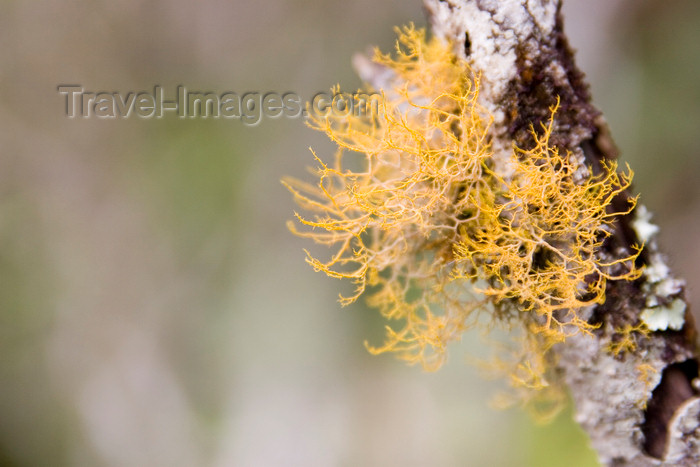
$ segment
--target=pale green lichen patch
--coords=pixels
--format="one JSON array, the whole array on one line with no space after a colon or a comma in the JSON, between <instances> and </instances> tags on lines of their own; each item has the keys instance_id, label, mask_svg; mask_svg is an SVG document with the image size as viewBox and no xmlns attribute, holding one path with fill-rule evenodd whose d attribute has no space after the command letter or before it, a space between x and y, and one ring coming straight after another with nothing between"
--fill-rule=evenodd
<instances>
[{"instance_id":1,"label":"pale green lichen patch","mask_svg":"<svg viewBox=\"0 0 700 467\"><path fill-rule=\"evenodd\" d=\"M643 205L639 205L635 212L637 217L631 222L640 242L644 243L650 251L648 263L645 267L643 274L646 280L643 286L643 290L646 295L646 307L640 316L643 323L652 331L679 330L683 328L686 305L683 299L674 297L681 293L684 282L671 276L670 271L662 254L658 252L656 241L659 227L650 222L651 214ZM670 303L669 305L659 306L663 303Z\"/></svg>"},{"instance_id":2,"label":"pale green lichen patch","mask_svg":"<svg viewBox=\"0 0 700 467\"><path fill-rule=\"evenodd\" d=\"M676 299L667 306L650 308L645 309L641 314L641 318L644 323L651 331L680 330L684 324L684 318L686 307L685 302L681 299Z\"/></svg>"},{"instance_id":3,"label":"pale green lichen patch","mask_svg":"<svg viewBox=\"0 0 700 467\"><path fill-rule=\"evenodd\" d=\"M639 205L636 210L636 218L631 223L635 231L640 242L647 243L660 231L658 226L650 222L652 216L651 214L644 205Z\"/></svg>"}]
</instances>

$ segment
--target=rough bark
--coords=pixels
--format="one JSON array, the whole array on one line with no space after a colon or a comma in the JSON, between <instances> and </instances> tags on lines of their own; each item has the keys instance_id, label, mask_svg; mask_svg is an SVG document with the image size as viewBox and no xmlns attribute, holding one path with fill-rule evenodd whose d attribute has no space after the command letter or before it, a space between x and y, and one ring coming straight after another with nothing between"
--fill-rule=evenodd
<instances>
[{"instance_id":1,"label":"rough bark","mask_svg":"<svg viewBox=\"0 0 700 467\"><path fill-rule=\"evenodd\" d=\"M633 282L617 281L608 283L605 303L586 311L588 320L601 325L593 335L577 334L555 348L559 369L571 392L576 408L576 419L588 433L603 465L616 466L700 466L700 400L697 396L698 376L696 337L693 320L684 297L683 282L671 276L654 238L656 231L645 209L638 207L633 213L619 218L602 254L611 259L628 256L634 244L646 243L638 262L646 268L641 278ZM466 58L481 77L481 100L494 116L493 134L494 150L507 157L514 142L521 147L527 146L529 125L546 121L551 115L550 108L559 97L562 106L556 116L555 144L580 158L595 171L607 159L614 159L617 155L602 115L593 107L583 74L577 69L563 29L560 0L423 0L435 34L458 45L457 53ZM636 350L614 356L608 348L621 337L616 330L642 322L651 323L649 337L638 339Z\"/></svg>"}]
</instances>

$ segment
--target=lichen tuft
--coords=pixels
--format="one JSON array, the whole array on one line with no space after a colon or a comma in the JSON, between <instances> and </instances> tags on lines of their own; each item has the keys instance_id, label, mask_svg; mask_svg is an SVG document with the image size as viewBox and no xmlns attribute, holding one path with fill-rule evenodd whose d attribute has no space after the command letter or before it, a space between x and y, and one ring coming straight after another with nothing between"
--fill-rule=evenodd
<instances>
[{"instance_id":1,"label":"lichen tuft","mask_svg":"<svg viewBox=\"0 0 700 467\"><path fill-rule=\"evenodd\" d=\"M629 187L632 172L618 173L615 161L606 162L597 173L550 143L558 107L551 108L551 120L537 128L531 127L532 147L515 147L509 157L496 156L490 143L491 116L479 103L479 77L439 39L426 40L425 32L410 26L399 29L395 57L376 52L375 61L393 71L392 87L381 90L383 99L378 116L311 115L309 125L326 133L339 147L334 162L326 162L316 155L318 180L315 185L288 178L283 181L307 215L296 214L297 223L290 222L291 231L333 249L329 259L321 260L306 252L309 264L332 277L351 279L357 287L352 295L340 299L346 305L364 294L388 321L384 344L367 348L373 353L394 352L401 358L434 371L444 362L447 345L485 316L493 323L523 330L519 351L509 371L512 385L540 389L551 386L547 376L551 363L550 347L576 332L590 332L592 327L581 313L586 306L603 303L607 280L634 280L640 273L633 264L638 252L608 263L600 252L614 219L633 210L636 200L631 198L624 213L612 210L612 201Z\"/></svg>"}]
</instances>

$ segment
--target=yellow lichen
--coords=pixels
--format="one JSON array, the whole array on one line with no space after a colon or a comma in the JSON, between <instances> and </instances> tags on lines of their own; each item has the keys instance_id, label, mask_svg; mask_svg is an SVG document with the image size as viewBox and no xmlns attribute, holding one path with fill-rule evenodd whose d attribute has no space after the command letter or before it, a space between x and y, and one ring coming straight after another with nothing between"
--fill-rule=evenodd
<instances>
[{"instance_id":1,"label":"yellow lichen","mask_svg":"<svg viewBox=\"0 0 700 467\"><path fill-rule=\"evenodd\" d=\"M383 92L379 115L311 115L310 126L325 132L340 147L332 164L316 156L318 183L311 184L288 178L284 181L301 207L313 214L295 214L303 229L290 222L291 231L334 249L330 259L320 260L307 252L307 262L332 277L351 279L356 285L355 293L340 300L346 305L367 291L368 303L396 326L387 326L385 344L368 348L374 353L393 351L406 360L434 370L444 361L446 346L476 322L481 311L506 327L521 326L524 337L510 374L513 385L534 388L547 388L548 348L575 332L588 332L592 327L580 314L582 307L603 302L606 281L637 278L633 255L607 263L599 251L618 213L611 208L611 201L628 187L632 173L618 174L614 161L605 163L597 173L550 143L557 107L551 108L552 119L540 128L532 128L532 148L514 148L509 161L496 157L490 143L491 116L478 102L479 82L466 61L458 59L443 42L409 26L400 30L395 57L376 53L375 61L393 71L393 84Z\"/></svg>"},{"instance_id":2,"label":"yellow lichen","mask_svg":"<svg viewBox=\"0 0 700 467\"><path fill-rule=\"evenodd\" d=\"M645 391L650 395L654 387L659 384L660 378L658 370L650 364L645 363L641 363L636 366L636 369L639 373L638 378L645 386ZM647 407L648 399L645 399L638 402L639 407L644 411Z\"/></svg>"},{"instance_id":3,"label":"yellow lichen","mask_svg":"<svg viewBox=\"0 0 700 467\"><path fill-rule=\"evenodd\" d=\"M638 339L648 336L650 331L646 325L641 321L639 324L635 325L628 324L619 329L611 336L611 340L607 348L608 352L616 356L626 353L633 352L638 346Z\"/></svg>"}]
</instances>

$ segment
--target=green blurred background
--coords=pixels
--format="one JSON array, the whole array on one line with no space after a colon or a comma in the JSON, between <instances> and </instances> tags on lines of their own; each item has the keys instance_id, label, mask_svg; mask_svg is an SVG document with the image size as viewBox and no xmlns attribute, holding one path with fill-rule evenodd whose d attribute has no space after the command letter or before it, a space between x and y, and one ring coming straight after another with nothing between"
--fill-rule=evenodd
<instances>
[{"instance_id":1,"label":"green blurred background","mask_svg":"<svg viewBox=\"0 0 700 467\"><path fill-rule=\"evenodd\" d=\"M91 90L140 91L160 84L170 94L177 84L211 91L293 91L306 98L339 82L345 90L360 85L351 68L351 55L372 44L391 49L394 25L425 22L419 1L205 1L43 1L0 1L0 349L0 466L238 467L313 466L424 466L583 467L597 464L568 411L550 426L537 427L520 410L498 411L488 408L490 395L501 383L482 380L465 357L481 343L472 334L453 347L447 367L431 375L386 356L370 357L361 342L381 339L381 321L361 304L341 309L335 298L343 284L315 273L303 262L306 241L290 236L285 226L295 207L279 180L284 175L303 177L312 160L309 145L327 157L333 149L323 135L305 128L301 119L267 119L254 128L231 120L129 119L125 120L67 119L56 85L75 83ZM588 73L596 103L606 115L624 158L636 172L636 186L662 228L662 241L675 271L687 279L691 296L700 294L700 208L698 132L700 125L700 1L568 0L565 4L566 26L581 68Z\"/></svg>"}]
</instances>

